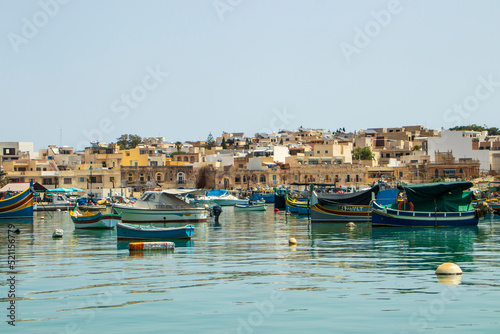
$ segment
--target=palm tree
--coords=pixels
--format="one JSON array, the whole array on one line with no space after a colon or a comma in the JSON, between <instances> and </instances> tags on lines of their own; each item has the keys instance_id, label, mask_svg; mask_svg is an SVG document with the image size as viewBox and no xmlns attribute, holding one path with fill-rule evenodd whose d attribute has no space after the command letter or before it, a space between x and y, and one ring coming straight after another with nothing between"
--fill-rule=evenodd
<instances>
[{"instance_id":1,"label":"palm tree","mask_svg":"<svg viewBox=\"0 0 500 334\"><path fill-rule=\"evenodd\" d=\"M176 142L174 143L176 144L174 144L177 150L178 153L181 149L183 145L182 142L178 141Z\"/></svg>"}]
</instances>

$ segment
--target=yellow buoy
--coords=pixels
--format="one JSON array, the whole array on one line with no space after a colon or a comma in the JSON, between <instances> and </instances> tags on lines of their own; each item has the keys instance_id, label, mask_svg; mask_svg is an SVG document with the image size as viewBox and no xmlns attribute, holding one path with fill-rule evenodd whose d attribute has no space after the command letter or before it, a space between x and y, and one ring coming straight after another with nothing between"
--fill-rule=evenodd
<instances>
[{"instance_id":1,"label":"yellow buoy","mask_svg":"<svg viewBox=\"0 0 500 334\"><path fill-rule=\"evenodd\" d=\"M297 244L297 243L296 239L292 237L292 238L289 239L289 245L292 246L296 246Z\"/></svg>"},{"instance_id":2,"label":"yellow buoy","mask_svg":"<svg viewBox=\"0 0 500 334\"><path fill-rule=\"evenodd\" d=\"M356 224L354 222L350 222L345 225L348 227L356 227Z\"/></svg>"},{"instance_id":3,"label":"yellow buoy","mask_svg":"<svg viewBox=\"0 0 500 334\"><path fill-rule=\"evenodd\" d=\"M447 262L440 265L437 269L435 273L437 275L460 275L463 273L462 272L461 268L457 265L456 264Z\"/></svg>"},{"instance_id":4,"label":"yellow buoy","mask_svg":"<svg viewBox=\"0 0 500 334\"><path fill-rule=\"evenodd\" d=\"M43 215L42 217L40 217L41 220L45 220L44 219Z\"/></svg>"}]
</instances>

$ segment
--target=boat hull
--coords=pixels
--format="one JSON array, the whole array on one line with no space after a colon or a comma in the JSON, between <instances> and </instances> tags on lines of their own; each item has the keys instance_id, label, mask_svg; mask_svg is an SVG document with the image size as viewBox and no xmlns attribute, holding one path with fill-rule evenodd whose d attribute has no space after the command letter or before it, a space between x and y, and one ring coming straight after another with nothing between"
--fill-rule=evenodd
<instances>
[{"instance_id":1,"label":"boat hull","mask_svg":"<svg viewBox=\"0 0 500 334\"><path fill-rule=\"evenodd\" d=\"M212 203L222 206L233 206L237 204L242 205L247 205L249 204L249 200L247 199L228 199L218 198L214 198L213 200L212 198Z\"/></svg>"},{"instance_id":2,"label":"boat hull","mask_svg":"<svg viewBox=\"0 0 500 334\"><path fill-rule=\"evenodd\" d=\"M286 211L291 213L295 213L301 215L309 215L310 213L311 212L307 201L302 201L291 199L288 196L286 199Z\"/></svg>"},{"instance_id":3,"label":"boat hull","mask_svg":"<svg viewBox=\"0 0 500 334\"><path fill-rule=\"evenodd\" d=\"M77 217L71 216L71 217L76 229L113 229L121 219L121 216L118 214L103 214L99 212L97 214L90 216Z\"/></svg>"},{"instance_id":4,"label":"boat hull","mask_svg":"<svg viewBox=\"0 0 500 334\"><path fill-rule=\"evenodd\" d=\"M146 240L150 240L181 239L190 239L193 234L194 230L194 225L187 225L183 227L162 228L158 228L149 226L143 226L117 223L117 238L120 239Z\"/></svg>"},{"instance_id":5,"label":"boat hull","mask_svg":"<svg viewBox=\"0 0 500 334\"><path fill-rule=\"evenodd\" d=\"M76 204L68 204L70 205L64 204L50 204L52 203L45 204L41 203L37 203L34 208L35 211L55 211L59 210L63 211L70 210L74 209L75 205Z\"/></svg>"},{"instance_id":6,"label":"boat hull","mask_svg":"<svg viewBox=\"0 0 500 334\"><path fill-rule=\"evenodd\" d=\"M205 208L198 208L175 210L151 209L143 208L125 207L127 206L114 205L113 208L114 212L122 215L122 221L126 223L156 222L205 222L207 219L208 213Z\"/></svg>"},{"instance_id":7,"label":"boat hull","mask_svg":"<svg viewBox=\"0 0 500 334\"><path fill-rule=\"evenodd\" d=\"M0 200L0 219L32 219L33 217L34 203L33 194L29 188L24 191L14 196L4 200Z\"/></svg>"},{"instance_id":8,"label":"boat hull","mask_svg":"<svg viewBox=\"0 0 500 334\"><path fill-rule=\"evenodd\" d=\"M399 210L383 207L374 202L372 208L372 226L401 227L446 227L469 226L478 225L478 219L475 214L475 210L459 212L424 212Z\"/></svg>"},{"instance_id":9,"label":"boat hull","mask_svg":"<svg viewBox=\"0 0 500 334\"><path fill-rule=\"evenodd\" d=\"M235 211L241 212L252 211L266 211L267 207L267 205L265 204L258 204L256 205L235 205Z\"/></svg>"},{"instance_id":10,"label":"boat hull","mask_svg":"<svg viewBox=\"0 0 500 334\"><path fill-rule=\"evenodd\" d=\"M318 204L316 204L311 207L311 223L338 222L370 222L372 214L371 207L368 205L337 205L328 207L324 207Z\"/></svg>"}]
</instances>

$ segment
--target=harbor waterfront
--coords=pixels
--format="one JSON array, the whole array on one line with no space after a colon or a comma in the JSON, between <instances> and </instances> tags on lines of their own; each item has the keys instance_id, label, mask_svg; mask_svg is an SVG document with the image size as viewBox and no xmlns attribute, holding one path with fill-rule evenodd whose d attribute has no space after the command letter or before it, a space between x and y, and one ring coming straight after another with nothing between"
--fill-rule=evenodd
<instances>
[{"instance_id":1,"label":"harbor waterfront","mask_svg":"<svg viewBox=\"0 0 500 334\"><path fill-rule=\"evenodd\" d=\"M191 240L175 240L175 251L129 253L128 242L116 241L116 230L75 230L68 212L36 212L33 221L12 220L0 222L1 294L2 321L0 325L0 333L115 333L132 332L213 333L248 333L331 332L342 333L369 332L384 333L456 332L493 333L500 328L500 306L498 299L500 268L500 220L492 214L481 220L478 226L435 228L376 228L367 223L351 228L343 224L311 224L307 217L274 213L271 206L266 212L239 212L225 206L217 224L211 217L204 223L197 223ZM442 280L434 274L436 268L444 262L456 263L465 272L452 280ZM8 246L13 226L20 231L15 236L15 268L8 268ZM15 327L7 323L12 299L15 306ZM63 238L53 239L52 233L57 227L64 230ZM12 284L11 277L15 277L15 299L7 296ZM290 247L287 240L293 236L298 246Z\"/></svg>"}]
</instances>

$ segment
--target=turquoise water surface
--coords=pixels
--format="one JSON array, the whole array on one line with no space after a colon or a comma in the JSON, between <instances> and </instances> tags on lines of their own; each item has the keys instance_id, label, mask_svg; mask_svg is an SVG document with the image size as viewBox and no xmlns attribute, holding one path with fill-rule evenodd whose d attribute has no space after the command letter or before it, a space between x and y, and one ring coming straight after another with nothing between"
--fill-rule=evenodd
<instances>
[{"instance_id":1,"label":"turquoise water surface","mask_svg":"<svg viewBox=\"0 0 500 334\"><path fill-rule=\"evenodd\" d=\"M500 333L500 220L490 216L481 221L477 228L375 228L360 224L353 229L341 224L310 224L307 218L274 213L270 207L267 212L235 213L232 208L225 208L218 225L212 221L196 224L192 241L176 242L176 251L147 253L129 255L128 243L117 243L115 231L75 230L67 212L38 212L33 222L12 221L0 223L1 315L0 333L291 333L357 333L361 332L392 333ZM458 284L441 283L433 272L443 262L455 262L465 271ZM20 234L15 235L15 270L9 269L8 238L9 223L20 229ZM7 324L12 299L15 303L15 327ZM15 277L15 299L8 298L11 276ZM56 227L64 230L63 239L52 239L52 232ZM289 237L295 237L299 243L296 247L288 247Z\"/></svg>"}]
</instances>

